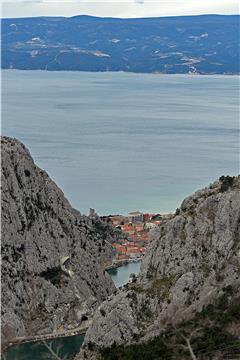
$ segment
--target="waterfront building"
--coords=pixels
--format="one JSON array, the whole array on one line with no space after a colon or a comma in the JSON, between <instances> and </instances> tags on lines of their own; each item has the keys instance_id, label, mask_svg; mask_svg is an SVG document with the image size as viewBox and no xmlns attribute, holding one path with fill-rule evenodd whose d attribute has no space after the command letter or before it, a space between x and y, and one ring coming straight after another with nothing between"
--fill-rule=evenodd
<instances>
[{"instance_id":1,"label":"waterfront building","mask_svg":"<svg viewBox=\"0 0 240 360\"><path fill-rule=\"evenodd\" d=\"M143 213L138 211L134 211L136 212L132 212L128 213L128 216L129 222L134 223L143 222L144 218Z\"/></svg>"}]
</instances>

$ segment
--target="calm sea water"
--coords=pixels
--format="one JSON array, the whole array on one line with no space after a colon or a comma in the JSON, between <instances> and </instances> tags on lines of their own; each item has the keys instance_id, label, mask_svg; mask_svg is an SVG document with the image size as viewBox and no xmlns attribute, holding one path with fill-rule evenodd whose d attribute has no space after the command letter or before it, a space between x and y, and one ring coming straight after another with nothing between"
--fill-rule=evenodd
<instances>
[{"instance_id":1,"label":"calm sea water","mask_svg":"<svg viewBox=\"0 0 240 360\"><path fill-rule=\"evenodd\" d=\"M55 181L63 190L73 206L86 213L89 207L95 208L100 214L115 213L125 213L132 210L158 211L166 212L175 210L185 196L213 181L223 174L233 175L239 172L238 155L238 128L238 77L230 76L147 75L123 73L46 72L42 71L2 71L3 119L2 134L17 137L27 145L38 165L46 170Z\"/></svg>"}]
</instances>

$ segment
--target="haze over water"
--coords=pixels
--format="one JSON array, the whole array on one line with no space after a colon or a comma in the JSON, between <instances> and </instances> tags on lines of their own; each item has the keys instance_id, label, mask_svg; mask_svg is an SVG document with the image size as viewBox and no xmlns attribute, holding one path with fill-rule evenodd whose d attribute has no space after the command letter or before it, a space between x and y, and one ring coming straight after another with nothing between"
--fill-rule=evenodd
<instances>
[{"instance_id":1,"label":"haze over water","mask_svg":"<svg viewBox=\"0 0 240 360\"><path fill-rule=\"evenodd\" d=\"M63 191L74 207L86 213L91 206L100 214L123 213L133 210L142 210L152 212L165 212L174 211L180 204L184 197L196 190L207 185L222 175L236 175L239 171L238 76L202 76L117 73L49 72L39 71L8 71L2 71L2 115L3 119L2 134L19 138L30 150L37 165L46 170Z\"/></svg>"}]
</instances>

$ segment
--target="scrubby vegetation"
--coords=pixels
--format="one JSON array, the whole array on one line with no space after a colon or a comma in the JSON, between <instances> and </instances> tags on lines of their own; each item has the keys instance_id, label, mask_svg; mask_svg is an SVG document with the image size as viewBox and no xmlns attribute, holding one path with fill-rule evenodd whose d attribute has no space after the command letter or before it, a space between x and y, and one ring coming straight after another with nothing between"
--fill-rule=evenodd
<instances>
[{"instance_id":1,"label":"scrubby vegetation","mask_svg":"<svg viewBox=\"0 0 240 360\"><path fill-rule=\"evenodd\" d=\"M226 191L233 185L234 181L234 177L228 176L221 176L219 179L221 183L220 192L224 192Z\"/></svg>"},{"instance_id":2,"label":"scrubby vegetation","mask_svg":"<svg viewBox=\"0 0 240 360\"><path fill-rule=\"evenodd\" d=\"M240 315L240 298L231 301L234 291L230 286L224 289L224 294L221 296L216 304L207 306L190 321L182 323L176 328L171 326L166 329L161 335L146 343L136 344L125 346L118 346L115 344L110 348L102 348L100 352L100 359L105 360L156 360L189 359L208 360L215 359L240 358L240 339L239 335Z\"/></svg>"},{"instance_id":3,"label":"scrubby vegetation","mask_svg":"<svg viewBox=\"0 0 240 360\"><path fill-rule=\"evenodd\" d=\"M101 221L98 217L95 220L94 218L93 225L94 231L98 234L101 239L109 241L109 242L118 241L119 239L126 238L126 234L121 231L121 229L119 229L106 222Z\"/></svg>"}]
</instances>

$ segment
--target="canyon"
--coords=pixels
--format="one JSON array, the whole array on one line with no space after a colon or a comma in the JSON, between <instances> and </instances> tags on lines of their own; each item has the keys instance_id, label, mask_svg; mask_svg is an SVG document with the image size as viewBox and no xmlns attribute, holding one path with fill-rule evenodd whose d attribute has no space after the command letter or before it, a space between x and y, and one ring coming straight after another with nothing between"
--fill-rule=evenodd
<instances>
[{"instance_id":1,"label":"canyon","mask_svg":"<svg viewBox=\"0 0 240 360\"><path fill-rule=\"evenodd\" d=\"M44 171L35 164L27 148L17 139L1 137L2 157L2 341L5 346L16 338L52 333L56 335L89 324L81 350L75 359L109 359L114 355L116 359L125 359L127 351L143 352L147 349L152 353L156 347L152 343L156 340L161 356L176 354L183 359L191 358L191 352L213 351L218 339L225 339L226 344L239 344L240 264L240 176L223 176L205 188L184 199L181 205L171 217L163 219L152 231L141 266L140 273L120 289L116 288L105 269L116 255L113 245L122 235L119 230L104 222L95 214L85 216L71 206L63 193ZM206 339L211 329L213 342L206 346ZM223 359L227 352L219 350L216 359ZM180 350L185 345L186 350Z\"/></svg>"}]
</instances>

